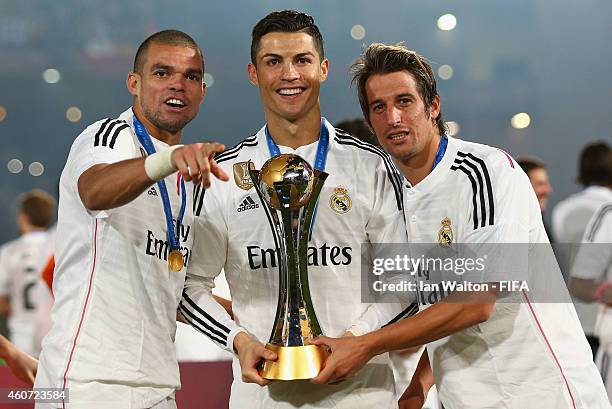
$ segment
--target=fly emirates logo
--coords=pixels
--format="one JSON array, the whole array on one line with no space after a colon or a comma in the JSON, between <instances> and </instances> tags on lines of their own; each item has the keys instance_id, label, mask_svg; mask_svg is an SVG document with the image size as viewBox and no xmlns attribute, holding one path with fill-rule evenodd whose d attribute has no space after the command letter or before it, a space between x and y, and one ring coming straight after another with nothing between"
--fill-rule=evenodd
<instances>
[{"instance_id":1,"label":"fly emirates logo","mask_svg":"<svg viewBox=\"0 0 612 409\"><path fill-rule=\"evenodd\" d=\"M308 266L331 266L350 265L352 261L352 254L353 250L351 247L329 246L326 242L319 247L308 246L307 257ZM255 245L246 247L249 265L252 270L263 268L278 267L277 249L265 249Z\"/></svg>"},{"instance_id":2,"label":"fly emirates logo","mask_svg":"<svg viewBox=\"0 0 612 409\"><path fill-rule=\"evenodd\" d=\"M168 255L170 251L170 244L166 237L156 237L154 232L148 229L146 243L146 255L154 256L162 260L167 261ZM173 220L174 228L175 232L178 232L180 251L183 256L185 266L187 266L191 253L191 248L181 245L186 242L190 233L190 226L179 223L174 219Z\"/></svg>"}]
</instances>

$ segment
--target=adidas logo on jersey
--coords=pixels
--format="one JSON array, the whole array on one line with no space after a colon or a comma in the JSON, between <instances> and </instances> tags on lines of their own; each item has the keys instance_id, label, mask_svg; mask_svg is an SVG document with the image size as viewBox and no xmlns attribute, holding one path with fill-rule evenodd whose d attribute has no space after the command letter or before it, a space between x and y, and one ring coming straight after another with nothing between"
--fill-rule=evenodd
<instances>
[{"instance_id":1,"label":"adidas logo on jersey","mask_svg":"<svg viewBox=\"0 0 612 409\"><path fill-rule=\"evenodd\" d=\"M250 197L252 196L247 196L238 207L237 210L238 212L242 212L247 210L259 208L259 204L255 203L255 201Z\"/></svg>"},{"instance_id":2,"label":"adidas logo on jersey","mask_svg":"<svg viewBox=\"0 0 612 409\"><path fill-rule=\"evenodd\" d=\"M148 195L157 196L158 196L157 192L155 188L155 187L152 186L147 192Z\"/></svg>"}]
</instances>

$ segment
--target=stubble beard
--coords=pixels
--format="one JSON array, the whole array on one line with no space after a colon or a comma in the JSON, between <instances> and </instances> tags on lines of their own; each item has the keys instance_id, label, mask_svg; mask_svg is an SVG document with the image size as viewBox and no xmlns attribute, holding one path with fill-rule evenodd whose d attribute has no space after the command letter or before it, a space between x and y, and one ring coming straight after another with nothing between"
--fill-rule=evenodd
<instances>
[{"instance_id":1,"label":"stubble beard","mask_svg":"<svg viewBox=\"0 0 612 409\"><path fill-rule=\"evenodd\" d=\"M175 134L183 130L186 125L194 119L195 115L194 115L185 119L179 118L174 121L164 119L159 109L153 112L147 108L148 107L143 106L143 112L147 119L156 127L162 130Z\"/></svg>"}]
</instances>

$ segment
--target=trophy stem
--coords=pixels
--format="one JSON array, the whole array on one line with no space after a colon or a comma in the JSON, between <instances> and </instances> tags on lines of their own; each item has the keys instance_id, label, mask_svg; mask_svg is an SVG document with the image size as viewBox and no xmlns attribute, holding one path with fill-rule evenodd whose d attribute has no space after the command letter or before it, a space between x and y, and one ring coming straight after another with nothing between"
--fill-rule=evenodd
<instances>
[{"instance_id":1,"label":"trophy stem","mask_svg":"<svg viewBox=\"0 0 612 409\"><path fill-rule=\"evenodd\" d=\"M302 289L302 294L307 315L311 324L312 336L315 337L323 334L321 327L315 314L310 292L309 285L307 267L307 253L309 237L311 232L313 215L317 206L321 190L328 175L326 173L315 170L315 177L311 199L304 212L304 226L299 238L300 242L298 248L300 253L299 258L299 278Z\"/></svg>"}]
</instances>

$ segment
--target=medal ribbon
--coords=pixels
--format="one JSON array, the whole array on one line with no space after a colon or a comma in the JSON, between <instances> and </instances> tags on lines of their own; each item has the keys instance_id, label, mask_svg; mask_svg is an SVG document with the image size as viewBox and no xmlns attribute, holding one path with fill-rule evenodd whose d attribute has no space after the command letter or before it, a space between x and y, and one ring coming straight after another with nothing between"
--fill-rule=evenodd
<instances>
[{"instance_id":1,"label":"medal ribbon","mask_svg":"<svg viewBox=\"0 0 612 409\"><path fill-rule=\"evenodd\" d=\"M178 232L175 234L171 207L167 189L164 179L157 181L163 205L167 227L167 235L171 251L180 249ZM146 129L134 114L133 121L137 137L148 155L156 154L156 151L150 136ZM186 190L183 178L179 174L181 193L181 206L177 220L177 231L183 220L186 204Z\"/></svg>"},{"instance_id":2,"label":"medal ribbon","mask_svg":"<svg viewBox=\"0 0 612 409\"><path fill-rule=\"evenodd\" d=\"M325 119L321 117L321 128L318 142L314 168L321 171L325 170L327 156L329 145L329 133L327 128L325 125ZM271 158L281 154L280 149L271 136L267 124L265 130L267 143ZM311 220L309 231L309 237L311 236L317 214L318 206L318 201Z\"/></svg>"}]
</instances>

